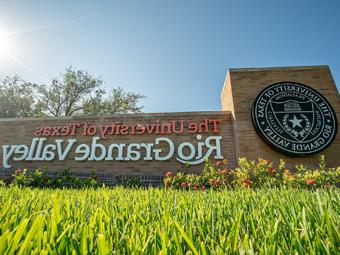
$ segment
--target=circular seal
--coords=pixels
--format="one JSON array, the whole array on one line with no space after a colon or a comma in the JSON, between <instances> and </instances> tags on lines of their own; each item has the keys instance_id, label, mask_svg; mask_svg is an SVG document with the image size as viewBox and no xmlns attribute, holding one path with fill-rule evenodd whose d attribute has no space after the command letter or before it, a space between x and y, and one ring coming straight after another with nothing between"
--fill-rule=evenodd
<instances>
[{"instance_id":1,"label":"circular seal","mask_svg":"<svg viewBox=\"0 0 340 255\"><path fill-rule=\"evenodd\" d=\"M293 82L281 82L270 85L260 92L255 101L252 108L252 121L257 132L264 140L267 143L274 148L286 154L293 156L303 156L320 152L326 148L332 143L336 136L337 130L337 121L335 113L328 101L317 91L305 85Z\"/></svg>"}]
</instances>

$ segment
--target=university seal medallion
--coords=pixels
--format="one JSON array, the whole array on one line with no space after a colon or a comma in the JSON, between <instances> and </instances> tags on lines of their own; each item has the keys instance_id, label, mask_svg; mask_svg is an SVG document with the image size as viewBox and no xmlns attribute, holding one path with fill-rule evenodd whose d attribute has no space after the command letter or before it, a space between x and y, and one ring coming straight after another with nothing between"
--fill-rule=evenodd
<instances>
[{"instance_id":1,"label":"university seal medallion","mask_svg":"<svg viewBox=\"0 0 340 255\"><path fill-rule=\"evenodd\" d=\"M305 85L292 82L280 82L269 86L262 91L257 97L252 108L252 120L256 130L263 139L267 143L274 148L288 155L295 156L303 156L320 152L329 146L335 138L337 131L337 121L335 113L328 101L317 91Z\"/></svg>"}]
</instances>

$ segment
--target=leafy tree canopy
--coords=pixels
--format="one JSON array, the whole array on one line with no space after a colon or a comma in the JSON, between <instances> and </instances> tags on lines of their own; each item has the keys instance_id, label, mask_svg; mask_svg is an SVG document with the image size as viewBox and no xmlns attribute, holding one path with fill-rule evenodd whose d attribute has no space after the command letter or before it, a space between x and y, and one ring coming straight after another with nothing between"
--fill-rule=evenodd
<instances>
[{"instance_id":1,"label":"leafy tree canopy","mask_svg":"<svg viewBox=\"0 0 340 255\"><path fill-rule=\"evenodd\" d=\"M0 80L0 117L4 118L9 117L52 116L98 115L107 115L119 113L137 113L142 111L143 107L139 102L146 97L138 93L128 92L121 87L113 88L108 92L102 88L103 81L100 77L96 77L84 70L79 70L69 67L66 71L51 81L51 85L40 85L25 81L18 76L7 76Z\"/></svg>"}]
</instances>

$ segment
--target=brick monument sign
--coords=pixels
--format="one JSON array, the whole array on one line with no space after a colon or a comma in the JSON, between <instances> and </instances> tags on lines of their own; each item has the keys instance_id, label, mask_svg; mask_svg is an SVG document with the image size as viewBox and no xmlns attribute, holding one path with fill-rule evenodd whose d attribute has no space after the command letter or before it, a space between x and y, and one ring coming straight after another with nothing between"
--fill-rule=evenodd
<instances>
[{"instance_id":1,"label":"brick monument sign","mask_svg":"<svg viewBox=\"0 0 340 255\"><path fill-rule=\"evenodd\" d=\"M95 170L102 178L109 178L119 175L138 175L146 177L162 177L166 171L182 169L189 166L190 171L199 172L207 158L214 160L228 159L230 167L236 167L238 158L245 157L250 159L265 158L276 162L283 158L289 164L304 164L313 167L321 153L325 155L329 166L340 166L340 139L337 133L338 120L336 116L340 117L340 97L328 66L305 67L255 68L229 69L221 95L222 111L204 112L121 114L96 117L81 116L77 117L5 119L0 119L0 159L2 173L8 173L18 168L34 169L47 166L49 170L58 171L69 168L81 175L85 175Z\"/></svg>"}]
</instances>

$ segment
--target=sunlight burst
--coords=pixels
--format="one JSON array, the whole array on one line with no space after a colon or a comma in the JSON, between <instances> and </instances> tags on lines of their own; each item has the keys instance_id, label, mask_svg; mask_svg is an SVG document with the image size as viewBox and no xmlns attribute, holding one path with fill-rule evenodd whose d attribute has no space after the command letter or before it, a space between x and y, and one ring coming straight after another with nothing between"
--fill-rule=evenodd
<instances>
[{"instance_id":1,"label":"sunlight burst","mask_svg":"<svg viewBox=\"0 0 340 255\"><path fill-rule=\"evenodd\" d=\"M11 56L13 52L13 43L10 38L9 33L6 29L0 26L0 55L2 55Z\"/></svg>"}]
</instances>

